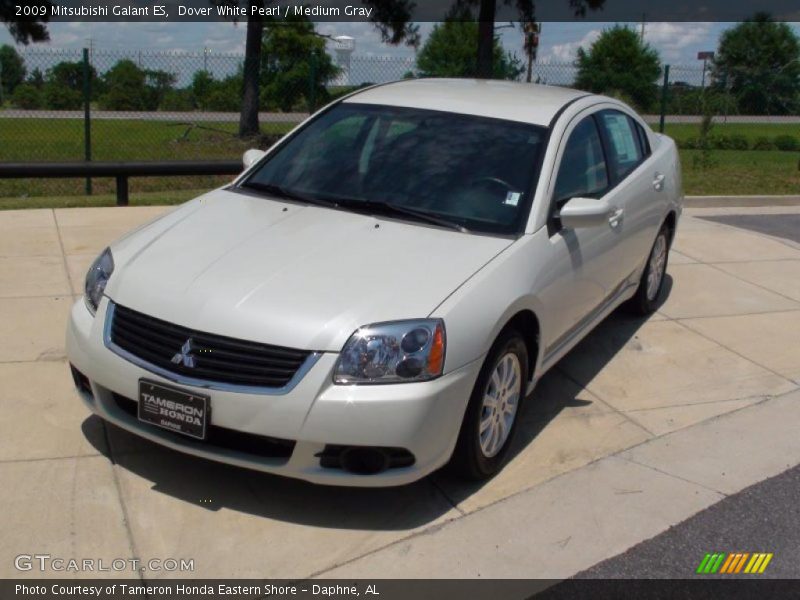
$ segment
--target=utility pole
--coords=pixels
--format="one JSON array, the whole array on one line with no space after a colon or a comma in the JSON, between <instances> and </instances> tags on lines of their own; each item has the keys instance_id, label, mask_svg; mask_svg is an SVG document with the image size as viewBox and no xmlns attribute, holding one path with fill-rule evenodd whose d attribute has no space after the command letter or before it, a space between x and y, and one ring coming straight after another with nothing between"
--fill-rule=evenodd
<instances>
[{"instance_id":1,"label":"utility pole","mask_svg":"<svg viewBox=\"0 0 800 600\"><path fill-rule=\"evenodd\" d=\"M642 18L640 29L640 42L644 43L645 27L646 19L646 15L647 14L643 13Z\"/></svg>"}]
</instances>

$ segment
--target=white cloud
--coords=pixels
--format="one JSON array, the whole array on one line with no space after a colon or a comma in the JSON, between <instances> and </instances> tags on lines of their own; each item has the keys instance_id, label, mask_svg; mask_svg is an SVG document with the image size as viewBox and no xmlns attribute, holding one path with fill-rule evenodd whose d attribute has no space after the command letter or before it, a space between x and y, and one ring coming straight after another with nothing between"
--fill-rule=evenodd
<instances>
[{"instance_id":1,"label":"white cloud","mask_svg":"<svg viewBox=\"0 0 800 600\"><path fill-rule=\"evenodd\" d=\"M548 53L541 58L541 62L546 63L553 62L562 63L571 62L575 60L578 48L588 49L595 40L601 35L601 29L593 29L586 33L580 40L576 41L553 45Z\"/></svg>"},{"instance_id":2,"label":"white cloud","mask_svg":"<svg viewBox=\"0 0 800 600\"><path fill-rule=\"evenodd\" d=\"M661 22L645 24L645 41L658 50L663 62L671 62L679 60L684 61L694 57L689 56L699 50L714 50L716 45L710 38L710 34L713 24L705 22L686 22L678 23Z\"/></svg>"}]
</instances>

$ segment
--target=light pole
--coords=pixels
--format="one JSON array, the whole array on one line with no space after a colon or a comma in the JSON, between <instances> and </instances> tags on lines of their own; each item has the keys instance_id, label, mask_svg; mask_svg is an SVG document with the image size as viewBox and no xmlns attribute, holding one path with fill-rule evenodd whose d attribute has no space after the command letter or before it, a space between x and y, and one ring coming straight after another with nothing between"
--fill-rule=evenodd
<instances>
[{"instance_id":1,"label":"light pole","mask_svg":"<svg viewBox=\"0 0 800 600\"><path fill-rule=\"evenodd\" d=\"M707 67L707 62L714 59L714 51L702 51L697 53L697 59L703 61L702 77L701 84L701 90L704 91L705 87L705 79Z\"/></svg>"}]
</instances>

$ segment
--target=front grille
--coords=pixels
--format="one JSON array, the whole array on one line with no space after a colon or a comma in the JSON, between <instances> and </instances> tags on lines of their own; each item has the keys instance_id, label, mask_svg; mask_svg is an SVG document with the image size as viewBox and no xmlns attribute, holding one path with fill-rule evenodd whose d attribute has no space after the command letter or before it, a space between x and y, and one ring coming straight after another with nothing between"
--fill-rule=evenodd
<instances>
[{"instance_id":1,"label":"front grille","mask_svg":"<svg viewBox=\"0 0 800 600\"><path fill-rule=\"evenodd\" d=\"M307 351L280 347L201 332L151 317L119 305L114 305L110 334L111 342L136 357L159 368L170 372L205 381L247 386L278 388L286 386L311 353ZM176 363L172 360L181 350L188 340L192 340L190 353L192 366L187 366L186 361L180 360Z\"/></svg>"},{"instance_id":2,"label":"front grille","mask_svg":"<svg viewBox=\"0 0 800 600\"><path fill-rule=\"evenodd\" d=\"M267 458L279 458L288 459L291 455L295 446L295 441L242 432L209 424L207 428L207 438L203 441L191 439L192 442ZM113 392L113 396L116 406L136 420L138 406L136 401ZM172 437L177 441L190 441L190 439L164 429L158 430ZM139 425L150 426L139 421Z\"/></svg>"}]
</instances>

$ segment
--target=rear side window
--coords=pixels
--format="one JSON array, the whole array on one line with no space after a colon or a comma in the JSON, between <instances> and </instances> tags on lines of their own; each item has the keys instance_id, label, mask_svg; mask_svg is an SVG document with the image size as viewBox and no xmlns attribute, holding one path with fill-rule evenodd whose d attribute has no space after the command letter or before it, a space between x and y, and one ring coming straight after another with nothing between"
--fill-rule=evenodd
<instances>
[{"instance_id":1,"label":"rear side window","mask_svg":"<svg viewBox=\"0 0 800 600\"><path fill-rule=\"evenodd\" d=\"M646 133L643 127L637 122L631 119L631 121L634 125L638 134L643 154L645 158L651 155L651 151L648 138Z\"/></svg>"},{"instance_id":2,"label":"rear side window","mask_svg":"<svg viewBox=\"0 0 800 600\"><path fill-rule=\"evenodd\" d=\"M562 156L556 180L554 196L557 203L561 203L573 197L600 197L608 187L608 174L600 137L594 119L590 116L585 118L574 128L569 137Z\"/></svg>"},{"instance_id":3,"label":"rear side window","mask_svg":"<svg viewBox=\"0 0 800 600\"><path fill-rule=\"evenodd\" d=\"M644 160L644 153L641 143L641 138L635 124L628 116L621 112L612 110L606 110L598 113L598 120L608 142L609 162L616 181L623 179Z\"/></svg>"}]
</instances>

